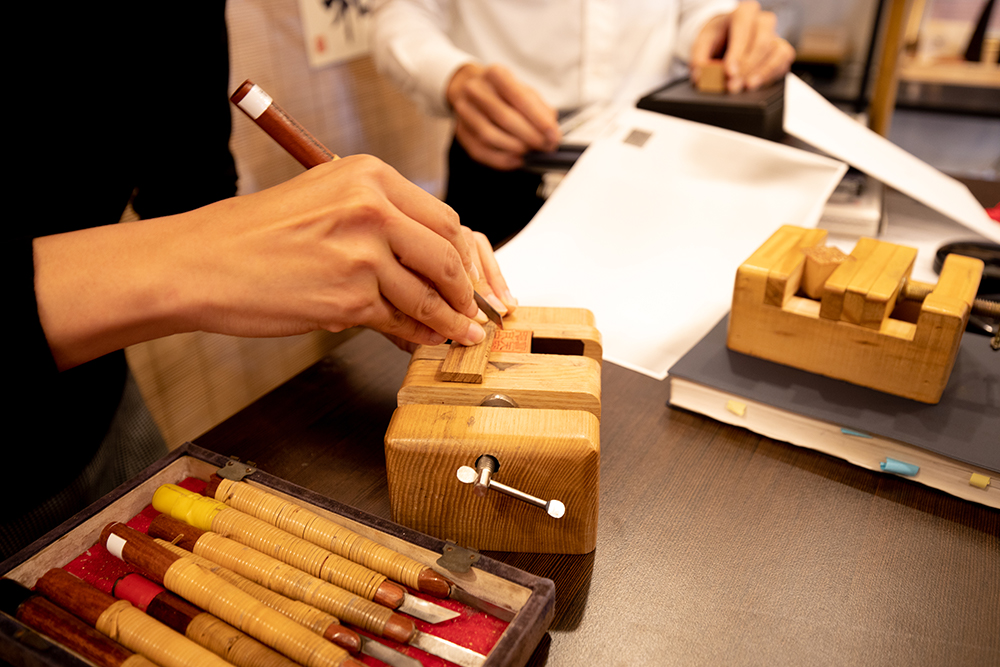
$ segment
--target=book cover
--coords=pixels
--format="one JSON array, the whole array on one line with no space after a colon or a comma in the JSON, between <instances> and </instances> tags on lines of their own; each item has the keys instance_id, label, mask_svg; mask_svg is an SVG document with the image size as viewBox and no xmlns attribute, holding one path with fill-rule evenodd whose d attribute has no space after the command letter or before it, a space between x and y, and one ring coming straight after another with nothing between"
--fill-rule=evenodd
<instances>
[{"instance_id":1,"label":"book cover","mask_svg":"<svg viewBox=\"0 0 1000 667\"><path fill-rule=\"evenodd\" d=\"M888 457L920 468L911 479L973 501L1000 508L1000 416L1000 353L990 349L988 337L966 333L941 402L929 405L731 351L725 346L728 318L724 318L669 370L670 404L737 425L772 438L815 449L869 469L881 470ZM984 477L993 479L984 489L970 482L983 484Z\"/></svg>"}]
</instances>

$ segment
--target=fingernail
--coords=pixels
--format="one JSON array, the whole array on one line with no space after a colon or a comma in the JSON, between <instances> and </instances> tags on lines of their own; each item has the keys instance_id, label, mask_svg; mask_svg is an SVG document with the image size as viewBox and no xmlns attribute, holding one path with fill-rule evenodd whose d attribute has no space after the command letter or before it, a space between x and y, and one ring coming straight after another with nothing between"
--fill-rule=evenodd
<instances>
[{"instance_id":1,"label":"fingernail","mask_svg":"<svg viewBox=\"0 0 1000 667\"><path fill-rule=\"evenodd\" d=\"M485 324L488 320L488 318L482 309L478 309L475 317L473 319L481 324Z\"/></svg>"},{"instance_id":2,"label":"fingernail","mask_svg":"<svg viewBox=\"0 0 1000 667\"><path fill-rule=\"evenodd\" d=\"M473 263L471 268L470 275L473 283L477 283L480 279L480 275L477 266Z\"/></svg>"},{"instance_id":3,"label":"fingernail","mask_svg":"<svg viewBox=\"0 0 1000 667\"><path fill-rule=\"evenodd\" d=\"M448 339L444 336L434 331L429 338L428 344L433 346L434 345L439 345L443 343Z\"/></svg>"},{"instance_id":4,"label":"fingernail","mask_svg":"<svg viewBox=\"0 0 1000 667\"><path fill-rule=\"evenodd\" d=\"M518 301L511 293L509 290L505 290L504 294L506 302L514 305L515 306L519 305Z\"/></svg>"},{"instance_id":5,"label":"fingernail","mask_svg":"<svg viewBox=\"0 0 1000 667\"><path fill-rule=\"evenodd\" d=\"M504 315L507 313L507 309L505 305L497 298L495 294L491 294L485 298L489 304L502 315Z\"/></svg>"},{"instance_id":6,"label":"fingernail","mask_svg":"<svg viewBox=\"0 0 1000 667\"><path fill-rule=\"evenodd\" d=\"M484 340L486 335L485 331L481 325L475 322L471 322L466 333L467 344L472 345L480 343Z\"/></svg>"}]
</instances>

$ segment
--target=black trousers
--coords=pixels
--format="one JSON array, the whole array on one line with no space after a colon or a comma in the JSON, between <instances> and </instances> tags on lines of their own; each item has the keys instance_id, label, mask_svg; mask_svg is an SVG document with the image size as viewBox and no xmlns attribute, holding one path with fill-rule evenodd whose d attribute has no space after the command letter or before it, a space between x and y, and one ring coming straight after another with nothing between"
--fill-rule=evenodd
<instances>
[{"instance_id":1,"label":"black trousers","mask_svg":"<svg viewBox=\"0 0 1000 667\"><path fill-rule=\"evenodd\" d=\"M486 235L495 248L521 230L537 212L544 201L537 193L542 180L541 175L522 170L508 171L498 171L474 161L454 138L449 149L447 189L445 201L459 214L463 224Z\"/></svg>"}]
</instances>

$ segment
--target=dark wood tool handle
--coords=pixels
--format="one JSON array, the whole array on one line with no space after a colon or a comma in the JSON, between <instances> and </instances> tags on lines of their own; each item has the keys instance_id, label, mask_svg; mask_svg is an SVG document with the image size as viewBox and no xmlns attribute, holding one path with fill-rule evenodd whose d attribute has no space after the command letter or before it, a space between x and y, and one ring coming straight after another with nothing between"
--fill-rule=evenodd
<instances>
[{"instance_id":1,"label":"dark wood tool handle","mask_svg":"<svg viewBox=\"0 0 1000 667\"><path fill-rule=\"evenodd\" d=\"M196 543L207 532L165 514L160 514L153 519L148 528L148 535L153 538L157 538L174 544L190 552L194 552Z\"/></svg>"},{"instance_id":2,"label":"dark wood tool handle","mask_svg":"<svg viewBox=\"0 0 1000 667\"><path fill-rule=\"evenodd\" d=\"M107 525L101 532L100 543L106 546L110 552L119 557L125 562L142 570L147 576L162 585L165 572L180 558L157 544L151 537L124 524L116 522Z\"/></svg>"},{"instance_id":3,"label":"dark wood tool handle","mask_svg":"<svg viewBox=\"0 0 1000 667\"><path fill-rule=\"evenodd\" d=\"M13 580L5 579L0 587L3 591L0 595L0 608L23 623L90 660L101 667L121 667L125 661L134 656L132 652L42 596L31 591Z\"/></svg>"},{"instance_id":4,"label":"dark wood tool handle","mask_svg":"<svg viewBox=\"0 0 1000 667\"><path fill-rule=\"evenodd\" d=\"M52 568L36 581L36 589L60 607L66 610L89 625L96 626L98 619L104 611L115 602L113 597L97 589L61 568Z\"/></svg>"},{"instance_id":5,"label":"dark wood tool handle","mask_svg":"<svg viewBox=\"0 0 1000 667\"><path fill-rule=\"evenodd\" d=\"M113 593L116 598L127 600L140 609L182 635L186 635L190 623L204 611L171 593L161 586L138 574L133 573L125 576L116 581L113 588Z\"/></svg>"},{"instance_id":6,"label":"dark wood tool handle","mask_svg":"<svg viewBox=\"0 0 1000 667\"><path fill-rule=\"evenodd\" d=\"M280 145L307 169L339 158L331 152L275 103L270 98L260 87L247 80L234 93L229 99Z\"/></svg>"}]
</instances>

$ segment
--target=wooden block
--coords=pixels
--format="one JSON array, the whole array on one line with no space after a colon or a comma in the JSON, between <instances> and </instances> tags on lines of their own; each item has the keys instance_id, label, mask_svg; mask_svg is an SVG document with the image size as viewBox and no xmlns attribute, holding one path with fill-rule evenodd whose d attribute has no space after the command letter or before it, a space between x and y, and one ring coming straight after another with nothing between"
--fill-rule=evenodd
<instances>
[{"instance_id":1,"label":"wooden block","mask_svg":"<svg viewBox=\"0 0 1000 667\"><path fill-rule=\"evenodd\" d=\"M438 378L446 382L455 382L481 384L483 379L497 327L492 321L483 326L487 335L481 343L471 346L465 346L453 341L450 346L447 354L441 365Z\"/></svg>"},{"instance_id":2,"label":"wooden block","mask_svg":"<svg viewBox=\"0 0 1000 667\"><path fill-rule=\"evenodd\" d=\"M700 76L697 84L697 88L700 92L713 93L726 93L726 79L722 60L711 60L701 68Z\"/></svg>"},{"instance_id":3,"label":"wooden block","mask_svg":"<svg viewBox=\"0 0 1000 667\"><path fill-rule=\"evenodd\" d=\"M808 248L803 248L802 251L805 256L805 263L799 290L811 298L817 300L821 298L824 285L833 272L849 257L835 246L816 246Z\"/></svg>"},{"instance_id":4,"label":"wooden block","mask_svg":"<svg viewBox=\"0 0 1000 667\"><path fill-rule=\"evenodd\" d=\"M892 318L892 306L910 273L915 256L915 250L862 238L848 259L835 269L823 286L820 304L810 299L791 296L781 308L770 307L755 296L763 293L740 287L761 282L760 266L739 267L728 328L727 345L731 350L926 403L937 403L947 384L984 268L981 260L954 255L945 260L937 287L923 299L915 322ZM846 296L860 294L863 285L868 285L858 313L874 322L887 313L880 326L864 326L844 318Z\"/></svg>"},{"instance_id":5,"label":"wooden block","mask_svg":"<svg viewBox=\"0 0 1000 667\"><path fill-rule=\"evenodd\" d=\"M583 410L600 417L600 364L587 356L567 355L546 355L511 353L496 353L491 355L482 383L442 382L438 371L448 346L423 346L415 352L397 397L397 405L420 404L443 404L477 406L489 395L499 393L507 395L523 408Z\"/></svg>"},{"instance_id":6,"label":"wooden block","mask_svg":"<svg viewBox=\"0 0 1000 667\"><path fill-rule=\"evenodd\" d=\"M765 303L777 306L783 306L788 299L798 291L801 280L806 257L803 253L803 249L815 247L825 241L827 234L827 230L817 228L808 230L801 235L795 246L774 264L768 274L765 296Z\"/></svg>"},{"instance_id":7,"label":"wooden block","mask_svg":"<svg viewBox=\"0 0 1000 667\"><path fill-rule=\"evenodd\" d=\"M867 296L869 291L882 274L898 246L883 242L878 242L867 258L860 262L845 291L841 319L856 324L861 324L864 318L864 308Z\"/></svg>"},{"instance_id":8,"label":"wooden block","mask_svg":"<svg viewBox=\"0 0 1000 667\"><path fill-rule=\"evenodd\" d=\"M840 320L846 291L848 286L863 262L871 253L878 244L877 240L863 237L859 240L846 261L836 268L824 284L821 297L821 305L820 316L825 319Z\"/></svg>"},{"instance_id":9,"label":"wooden block","mask_svg":"<svg viewBox=\"0 0 1000 667\"><path fill-rule=\"evenodd\" d=\"M917 252L915 248L897 246L892 256L868 292L865 299L861 319L858 323L863 326L876 329L880 328L892 312L904 283L911 273Z\"/></svg>"}]
</instances>

